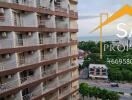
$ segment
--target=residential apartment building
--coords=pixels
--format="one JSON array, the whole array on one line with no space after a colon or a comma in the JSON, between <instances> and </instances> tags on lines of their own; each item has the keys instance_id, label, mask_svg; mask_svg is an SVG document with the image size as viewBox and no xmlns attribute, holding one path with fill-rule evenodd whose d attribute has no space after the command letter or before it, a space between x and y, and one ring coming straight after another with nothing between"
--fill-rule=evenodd
<instances>
[{"instance_id":1,"label":"residential apartment building","mask_svg":"<svg viewBox=\"0 0 132 100\"><path fill-rule=\"evenodd\" d=\"M77 6L78 0L0 0L0 100L79 100L78 89L78 72L77 65L78 67L77 60L78 55L77 52L77 40L76 33L78 32L77 21L78 17L77 12Z\"/></svg>"},{"instance_id":2,"label":"residential apartment building","mask_svg":"<svg viewBox=\"0 0 132 100\"><path fill-rule=\"evenodd\" d=\"M89 67L89 77L93 79L103 79L107 80L108 78L108 69L106 65L102 64L90 64Z\"/></svg>"}]
</instances>

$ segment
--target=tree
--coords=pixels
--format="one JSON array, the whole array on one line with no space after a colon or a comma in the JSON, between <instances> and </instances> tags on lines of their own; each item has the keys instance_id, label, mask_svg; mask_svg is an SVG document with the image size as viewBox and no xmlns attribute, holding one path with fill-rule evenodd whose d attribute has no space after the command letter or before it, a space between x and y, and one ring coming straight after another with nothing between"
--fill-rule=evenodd
<instances>
[{"instance_id":1,"label":"tree","mask_svg":"<svg viewBox=\"0 0 132 100\"><path fill-rule=\"evenodd\" d=\"M88 88L89 90L88 85L87 83L81 83L79 87L79 91L83 98L83 100L84 100L84 97L87 96L88 96Z\"/></svg>"}]
</instances>

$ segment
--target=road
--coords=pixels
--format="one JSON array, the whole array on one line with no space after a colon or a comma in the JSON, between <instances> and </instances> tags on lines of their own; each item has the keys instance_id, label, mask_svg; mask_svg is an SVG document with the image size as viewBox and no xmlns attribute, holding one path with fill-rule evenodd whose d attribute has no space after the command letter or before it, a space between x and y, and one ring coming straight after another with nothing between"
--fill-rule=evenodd
<instances>
[{"instance_id":1,"label":"road","mask_svg":"<svg viewBox=\"0 0 132 100\"><path fill-rule=\"evenodd\" d=\"M100 81L94 80L89 80L86 78L87 74L86 75L87 72L86 71L87 69L84 70L80 72L82 73L80 73L81 75L80 76L81 80L80 78L80 83L83 83L81 82L86 83L87 83L91 86L95 86L100 88L109 90L119 92L127 93L128 94L132 93L132 84L127 83L123 84L119 83L119 87L113 87L113 89L110 85L110 83L107 83L103 81L98 80ZM120 100L132 100L132 96L124 95L126 96L120 96ZM86 99L84 100L89 100L87 99ZM84 78L85 75L85 80Z\"/></svg>"}]
</instances>

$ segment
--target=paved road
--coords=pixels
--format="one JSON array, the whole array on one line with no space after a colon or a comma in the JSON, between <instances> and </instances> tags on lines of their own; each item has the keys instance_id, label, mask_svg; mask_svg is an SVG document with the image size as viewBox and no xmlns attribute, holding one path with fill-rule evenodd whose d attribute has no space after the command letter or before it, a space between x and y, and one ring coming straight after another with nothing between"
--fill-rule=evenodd
<instances>
[{"instance_id":1,"label":"paved road","mask_svg":"<svg viewBox=\"0 0 132 100\"><path fill-rule=\"evenodd\" d=\"M80 76L81 80L80 78L80 83L83 82L87 83L91 86L94 86L99 87L103 89L107 89L112 91L121 92L128 93L132 93L132 84L126 83L127 84L123 84L119 83L119 87L117 87L111 88L109 83L107 83L99 81L99 82L95 80L96 81L87 80L88 73L88 69L83 69L85 70L82 70L80 74L82 74ZM132 100L132 96L120 96L120 100ZM86 98L85 98L85 100L91 100Z\"/></svg>"},{"instance_id":2,"label":"paved road","mask_svg":"<svg viewBox=\"0 0 132 100\"><path fill-rule=\"evenodd\" d=\"M132 93L132 88L128 87L117 87L111 88L113 87L108 86L108 83L104 83L91 81L85 80L80 80L81 84L83 82L87 83L91 86L94 86L99 87L103 89L107 89L112 91L121 92L128 93Z\"/></svg>"}]
</instances>

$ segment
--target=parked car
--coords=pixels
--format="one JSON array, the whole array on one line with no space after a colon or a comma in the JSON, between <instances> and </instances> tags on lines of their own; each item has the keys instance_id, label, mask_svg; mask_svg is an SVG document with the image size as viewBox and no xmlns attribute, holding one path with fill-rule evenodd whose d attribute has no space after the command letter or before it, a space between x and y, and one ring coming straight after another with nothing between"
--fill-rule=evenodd
<instances>
[{"instance_id":1,"label":"parked car","mask_svg":"<svg viewBox=\"0 0 132 100\"><path fill-rule=\"evenodd\" d=\"M118 83L110 83L111 87L119 87Z\"/></svg>"}]
</instances>

